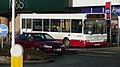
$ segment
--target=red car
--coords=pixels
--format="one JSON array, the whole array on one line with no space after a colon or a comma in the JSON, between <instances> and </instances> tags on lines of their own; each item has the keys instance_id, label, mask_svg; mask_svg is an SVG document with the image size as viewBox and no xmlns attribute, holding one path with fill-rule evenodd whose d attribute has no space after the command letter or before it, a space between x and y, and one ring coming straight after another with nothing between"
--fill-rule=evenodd
<instances>
[{"instance_id":1,"label":"red car","mask_svg":"<svg viewBox=\"0 0 120 67\"><path fill-rule=\"evenodd\" d=\"M53 37L46 33L24 33L20 35L21 36L16 37L15 42L16 44L20 44L20 45L24 47L22 48L35 48L35 49L44 51L49 53L54 52L58 54L58 55L62 55L65 50L65 48L63 44L63 43L56 41Z\"/></svg>"}]
</instances>

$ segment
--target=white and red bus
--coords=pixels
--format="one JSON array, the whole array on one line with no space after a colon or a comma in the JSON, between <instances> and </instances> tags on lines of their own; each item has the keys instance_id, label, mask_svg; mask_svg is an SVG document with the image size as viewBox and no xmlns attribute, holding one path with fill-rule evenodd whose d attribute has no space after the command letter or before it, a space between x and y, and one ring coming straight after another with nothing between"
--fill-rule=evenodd
<instances>
[{"instance_id":1,"label":"white and red bus","mask_svg":"<svg viewBox=\"0 0 120 67\"><path fill-rule=\"evenodd\" d=\"M49 34L55 38L55 39L64 43L66 45L64 46L75 47L79 47L96 46L106 46L107 44L107 27L105 18L105 14L101 13L97 14L99 13L86 14L76 13L72 13L68 14L69 13L65 14L20 14L20 33L27 32L44 32Z\"/></svg>"}]
</instances>

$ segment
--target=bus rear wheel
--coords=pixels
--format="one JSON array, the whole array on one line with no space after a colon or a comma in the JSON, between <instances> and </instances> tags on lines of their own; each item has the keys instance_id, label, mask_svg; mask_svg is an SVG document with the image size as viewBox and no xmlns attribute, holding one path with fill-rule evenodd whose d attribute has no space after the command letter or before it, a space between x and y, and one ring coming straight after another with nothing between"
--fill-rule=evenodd
<instances>
[{"instance_id":1,"label":"bus rear wheel","mask_svg":"<svg viewBox=\"0 0 120 67\"><path fill-rule=\"evenodd\" d=\"M65 38L67 39L64 39L63 44L64 42L65 47L68 47L66 48L70 47L70 43L69 39Z\"/></svg>"}]
</instances>

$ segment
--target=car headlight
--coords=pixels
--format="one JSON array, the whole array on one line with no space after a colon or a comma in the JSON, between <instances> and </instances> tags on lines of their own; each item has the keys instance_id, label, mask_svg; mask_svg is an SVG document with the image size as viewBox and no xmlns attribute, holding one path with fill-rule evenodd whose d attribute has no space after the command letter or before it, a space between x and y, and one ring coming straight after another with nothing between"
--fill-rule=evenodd
<instances>
[{"instance_id":1,"label":"car headlight","mask_svg":"<svg viewBox=\"0 0 120 67\"><path fill-rule=\"evenodd\" d=\"M45 45L42 47L47 48L52 48L52 46Z\"/></svg>"},{"instance_id":2,"label":"car headlight","mask_svg":"<svg viewBox=\"0 0 120 67\"><path fill-rule=\"evenodd\" d=\"M61 45L60 47L65 47L65 45Z\"/></svg>"}]
</instances>

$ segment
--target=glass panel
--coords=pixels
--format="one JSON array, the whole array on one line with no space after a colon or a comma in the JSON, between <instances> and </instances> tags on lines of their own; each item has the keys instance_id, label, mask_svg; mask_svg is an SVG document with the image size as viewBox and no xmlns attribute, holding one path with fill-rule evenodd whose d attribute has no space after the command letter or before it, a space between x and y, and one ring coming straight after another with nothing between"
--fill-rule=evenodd
<instances>
[{"instance_id":1,"label":"glass panel","mask_svg":"<svg viewBox=\"0 0 120 67\"><path fill-rule=\"evenodd\" d=\"M54 32L60 32L60 19L52 19L51 22L51 31Z\"/></svg>"},{"instance_id":2,"label":"glass panel","mask_svg":"<svg viewBox=\"0 0 120 67\"><path fill-rule=\"evenodd\" d=\"M82 20L74 19L72 19L71 24L71 32L76 33L82 33Z\"/></svg>"},{"instance_id":3,"label":"glass panel","mask_svg":"<svg viewBox=\"0 0 120 67\"><path fill-rule=\"evenodd\" d=\"M63 19L62 22L62 32L70 32L70 20L68 19Z\"/></svg>"},{"instance_id":4,"label":"glass panel","mask_svg":"<svg viewBox=\"0 0 120 67\"><path fill-rule=\"evenodd\" d=\"M98 34L102 33L100 34L106 33L106 27L107 29L105 20L96 20L96 21L98 28L96 33L100 33Z\"/></svg>"},{"instance_id":5,"label":"glass panel","mask_svg":"<svg viewBox=\"0 0 120 67\"><path fill-rule=\"evenodd\" d=\"M85 20L84 27L84 33L87 34L101 34L106 33L106 24L105 20Z\"/></svg>"},{"instance_id":6,"label":"glass panel","mask_svg":"<svg viewBox=\"0 0 120 67\"><path fill-rule=\"evenodd\" d=\"M43 34L33 34L33 37L35 41L40 41L44 39Z\"/></svg>"},{"instance_id":7,"label":"glass panel","mask_svg":"<svg viewBox=\"0 0 120 67\"><path fill-rule=\"evenodd\" d=\"M51 35L45 34L45 38L48 39L53 39L53 37L49 36Z\"/></svg>"},{"instance_id":8,"label":"glass panel","mask_svg":"<svg viewBox=\"0 0 120 67\"><path fill-rule=\"evenodd\" d=\"M43 31L49 31L50 30L49 25L49 19L44 19L43 22Z\"/></svg>"},{"instance_id":9,"label":"glass panel","mask_svg":"<svg viewBox=\"0 0 120 67\"><path fill-rule=\"evenodd\" d=\"M25 28L25 19L22 19L22 29Z\"/></svg>"},{"instance_id":10,"label":"glass panel","mask_svg":"<svg viewBox=\"0 0 120 67\"><path fill-rule=\"evenodd\" d=\"M25 27L30 28L31 28L31 19L22 19L22 28L27 28ZM27 25L26 26L26 24L27 24Z\"/></svg>"},{"instance_id":11,"label":"glass panel","mask_svg":"<svg viewBox=\"0 0 120 67\"><path fill-rule=\"evenodd\" d=\"M31 28L31 19L26 19L27 24L27 28Z\"/></svg>"},{"instance_id":12,"label":"glass panel","mask_svg":"<svg viewBox=\"0 0 120 67\"><path fill-rule=\"evenodd\" d=\"M33 31L42 31L42 19L33 19Z\"/></svg>"},{"instance_id":13,"label":"glass panel","mask_svg":"<svg viewBox=\"0 0 120 67\"><path fill-rule=\"evenodd\" d=\"M28 34L26 38L26 40L34 39L31 37L31 34Z\"/></svg>"},{"instance_id":14,"label":"glass panel","mask_svg":"<svg viewBox=\"0 0 120 67\"><path fill-rule=\"evenodd\" d=\"M20 40L26 40L27 34L23 34L20 36Z\"/></svg>"}]
</instances>

